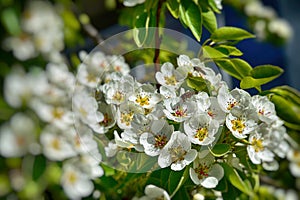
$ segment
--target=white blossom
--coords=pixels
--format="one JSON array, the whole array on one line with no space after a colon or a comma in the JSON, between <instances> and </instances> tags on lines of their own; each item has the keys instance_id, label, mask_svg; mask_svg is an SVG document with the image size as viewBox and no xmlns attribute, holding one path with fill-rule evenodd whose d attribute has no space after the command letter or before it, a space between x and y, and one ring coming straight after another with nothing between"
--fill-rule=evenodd
<instances>
[{"instance_id":1,"label":"white blossom","mask_svg":"<svg viewBox=\"0 0 300 200\"><path fill-rule=\"evenodd\" d=\"M57 161L61 161L72 157L76 155L76 153L72 145L65 136L62 135L56 132L59 132L55 130L51 127L46 127L41 134L40 139L43 148L43 152L46 157L51 160Z\"/></svg>"},{"instance_id":2,"label":"white blossom","mask_svg":"<svg viewBox=\"0 0 300 200\"><path fill-rule=\"evenodd\" d=\"M242 139L247 137L247 135L257 127L257 123L250 117L252 113L252 109L251 111L247 110L243 110L245 111L241 111L235 115L234 115L231 113L228 114L226 118L226 125L227 127L236 138Z\"/></svg>"},{"instance_id":3,"label":"white blossom","mask_svg":"<svg viewBox=\"0 0 300 200\"><path fill-rule=\"evenodd\" d=\"M276 113L274 104L265 96L256 95L252 97L252 103L254 107L255 108L259 119L264 122L269 124L270 123L276 120Z\"/></svg>"},{"instance_id":4,"label":"white blossom","mask_svg":"<svg viewBox=\"0 0 300 200\"><path fill-rule=\"evenodd\" d=\"M86 174L82 172L78 169L72 164L70 163L66 163L63 167L63 172L61 178L61 183L64 190L67 195L70 199L80 199L87 196L91 194L94 188L94 186L92 182Z\"/></svg>"},{"instance_id":5,"label":"white blossom","mask_svg":"<svg viewBox=\"0 0 300 200\"><path fill-rule=\"evenodd\" d=\"M169 200L171 199L169 195L165 190L154 185L150 185L152 184L145 186L145 192L144 190L145 196L143 196L137 199L142 200L155 200L159 199L164 200Z\"/></svg>"},{"instance_id":6,"label":"white blossom","mask_svg":"<svg viewBox=\"0 0 300 200\"><path fill-rule=\"evenodd\" d=\"M269 150L267 144L268 146L268 141L264 139L263 135L261 133L257 132L253 132L249 137L249 139L250 145L248 145L247 150L250 160L255 164L260 164L263 162L272 162L274 159L274 153Z\"/></svg>"},{"instance_id":7,"label":"white blossom","mask_svg":"<svg viewBox=\"0 0 300 200\"><path fill-rule=\"evenodd\" d=\"M174 68L173 64L166 62L161 67L161 71L156 72L155 76L158 83L164 86L176 89L179 88L184 81L186 74L185 74L178 70Z\"/></svg>"},{"instance_id":8,"label":"white blossom","mask_svg":"<svg viewBox=\"0 0 300 200\"><path fill-rule=\"evenodd\" d=\"M292 175L298 178L300 177L300 151L295 149L292 149L288 152L287 157L289 161L290 161L289 166L290 171Z\"/></svg>"},{"instance_id":9,"label":"white blossom","mask_svg":"<svg viewBox=\"0 0 300 200\"><path fill-rule=\"evenodd\" d=\"M215 139L215 137L214 137L218 130L219 126L219 124L215 121L211 120L209 116L204 114L200 114L193 116L184 122L184 130L187 135L188 135L189 139L193 144L204 145L208 145L212 143Z\"/></svg>"},{"instance_id":10,"label":"white blossom","mask_svg":"<svg viewBox=\"0 0 300 200\"><path fill-rule=\"evenodd\" d=\"M193 161L193 166L190 170L190 176L193 182L198 185L201 185L206 188L214 188L218 185L219 179L220 181L223 177L224 175L224 171L220 164L215 163L214 156L210 154L208 150L203 150L205 151L199 152L198 156L194 162Z\"/></svg>"},{"instance_id":11,"label":"white blossom","mask_svg":"<svg viewBox=\"0 0 300 200\"><path fill-rule=\"evenodd\" d=\"M150 131L148 132L143 133L140 137L140 143L143 145L145 153L150 156L158 156L162 148L166 145L170 138L174 130L173 126L168 124L166 120L160 119L162 120L154 120L152 124L151 125Z\"/></svg>"},{"instance_id":12,"label":"white blossom","mask_svg":"<svg viewBox=\"0 0 300 200\"><path fill-rule=\"evenodd\" d=\"M161 101L162 97L161 96L151 84L144 84L142 85L136 89L135 93L129 97L129 100L142 107L146 109L153 109L156 105L157 103Z\"/></svg>"},{"instance_id":13,"label":"white blossom","mask_svg":"<svg viewBox=\"0 0 300 200\"><path fill-rule=\"evenodd\" d=\"M193 162L197 155L197 151L195 149L191 149L191 144L187 136L183 133L179 131L175 131L172 135L168 143L164 147L161 151L161 152L158 158L158 162L159 166L163 168L167 167L171 165L171 169L175 171L177 171L182 170L185 166L191 164L189 163Z\"/></svg>"},{"instance_id":14,"label":"white blossom","mask_svg":"<svg viewBox=\"0 0 300 200\"><path fill-rule=\"evenodd\" d=\"M34 123L33 120L26 115L22 113L16 113L10 120L10 121L1 126L0 131L0 154L5 157L17 157L22 156L29 152L30 152L30 150L31 146L35 144L35 135L36 131L35 128L36 128Z\"/></svg>"},{"instance_id":15,"label":"white blossom","mask_svg":"<svg viewBox=\"0 0 300 200\"><path fill-rule=\"evenodd\" d=\"M141 4L145 2L145 0L124 0L123 2L124 6L131 7L132 7L138 4Z\"/></svg>"},{"instance_id":16,"label":"white blossom","mask_svg":"<svg viewBox=\"0 0 300 200\"><path fill-rule=\"evenodd\" d=\"M178 122L182 122L186 120L192 116L196 111L196 103L191 101L183 101L182 98L178 97L175 98L165 99L164 102L165 109L163 110L167 118L174 121Z\"/></svg>"}]
</instances>

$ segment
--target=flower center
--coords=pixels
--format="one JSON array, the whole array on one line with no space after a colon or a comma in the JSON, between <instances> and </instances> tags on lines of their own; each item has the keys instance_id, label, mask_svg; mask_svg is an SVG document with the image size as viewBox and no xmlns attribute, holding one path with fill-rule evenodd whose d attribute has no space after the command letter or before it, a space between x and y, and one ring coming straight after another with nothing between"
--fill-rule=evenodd
<instances>
[{"instance_id":1,"label":"flower center","mask_svg":"<svg viewBox=\"0 0 300 200\"><path fill-rule=\"evenodd\" d=\"M62 110L58 108L54 108L52 111L52 116L56 119L61 119L64 113Z\"/></svg>"},{"instance_id":2,"label":"flower center","mask_svg":"<svg viewBox=\"0 0 300 200\"><path fill-rule=\"evenodd\" d=\"M87 78L88 82L96 82L96 77L92 74L89 73L86 78Z\"/></svg>"},{"instance_id":3,"label":"flower center","mask_svg":"<svg viewBox=\"0 0 300 200\"><path fill-rule=\"evenodd\" d=\"M237 119L235 120L231 120L232 126L233 131L236 131L240 133L241 135L244 130L246 126L245 125L241 119Z\"/></svg>"},{"instance_id":4,"label":"flower center","mask_svg":"<svg viewBox=\"0 0 300 200\"><path fill-rule=\"evenodd\" d=\"M68 176L68 180L71 185L72 183L72 185L76 183L77 179L78 179L76 173L74 172L69 172Z\"/></svg>"},{"instance_id":5,"label":"flower center","mask_svg":"<svg viewBox=\"0 0 300 200\"><path fill-rule=\"evenodd\" d=\"M51 145L55 150L60 150L60 140L56 138L52 140Z\"/></svg>"},{"instance_id":6,"label":"flower center","mask_svg":"<svg viewBox=\"0 0 300 200\"><path fill-rule=\"evenodd\" d=\"M174 116L178 117L182 117L186 116L186 109L185 111L182 107L178 107L175 112L174 115Z\"/></svg>"},{"instance_id":7,"label":"flower center","mask_svg":"<svg viewBox=\"0 0 300 200\"><path fill-rule=\"evenodd\" d=\"M103 126L107 126L112 120L111 117L110 119L108 113L105 113L104 116L103 122L102 120L99 124Z\"/></svg>"},{"instance_id":8,"label":"flower center","mask_svg":"<svg viewBox=\"0 0 300 200\"><path fill-rule=\"evenodd\" d=\"M154 146L157 148L161 149L166 145L167 141L167 137L164 135L156 135L155 138L155 142Z\"/></svg>"},{"instance_id":9,"label":"flower center","mask_svg":"<svg viewBox=\"0 0 300 200\"><path fill-rule=\"evenodd\" d=\"M196 174L197 172L198 177L200 180L206 177L208 177L208 173L210 169L210 167L205 164L201 165L199 165L195 170Z\"/></svg>"},{"instance_id":10,"label":"flower center","mask_svg":"<svg viewBox=\"0 0 300 200\"><path fill-rule=\"evenodd\" d=\"M146 95L142 97L142 95L137 95L136 102L137 103L142 106L149 105L150 105L149 100L149 96Z\"/></svg>"},{"instance_id":11,"label":"flower center","mask_svg":"<svg viewBox=\"0 0 300 200\"><path fill-rule=\"evenodd\" d=\"M168 76L170 77L166 76L164 78L166 82L167 85L174 85L172 86L176 85L177 82L175 76Z\"/></svg>"},{"instance_id":12,"label":"flower center","mask_svg":"<svg viewBox=\"0 0 300 200\"><path fill-rule=\"evenodd\" d=\"M229 99L229 101L227 103L227 110L231 110L234 106L236 106L238 102L237 101L233 99Z\"/></svg>"},{"instance_id":13,"label":"flower center","mask_svg":"<svg viewBox=\"0 0 300 200\"><path fill-rule=\"evenodd\" d=\"M123 101L124 100L124 96L122 92L118 91L116 91L112 98L114 99L112 100L115 100L119 102Z\"/></svg>"},{"instance_id":14,"label":"flower center","mask_svg":"<svg viewBox=\"0 0 300 200\"><path fill-rule=\"evenodd\" d=\"M200 139L198 140L201 141L202 141L207 137L208 133L207 127L202 127L200 128L196 131L195 139L196 138Z\"/></svg>"},{"instance_id":15,"label":"flower center","mask_svg":"<svg viewBox=\"0 0 300 200\"><path fill-rule=\"evenodd\" d=\"M127 113L126 112L122 112L121 115L121 122L125 124L127 126L129 126L133 118L133 116L134 112L132 111L131 111Z\"/></svg>"},{"instance_id":16,"label":"flower center","mask_svg":"<svg viewBox=\"0 0 300 200\"><path fill-rule=\"evenodd\" d=\"M258 139L254 137L252 143L251 144L253 145L255 152L263 151L264 149L264 145L263 147L262 140L260 139Z\"/></svg>"},{"instance_id":17,"label":"flower center","mask_svg":"<svg viewBox=\"0 0 300 200\"><path fill-rule=\"evenodd\" d=\"M173 163L184 160L184 158L187 153L181 146L178 146L170 149L171 159Z\"/></svg>"}]
</instances>

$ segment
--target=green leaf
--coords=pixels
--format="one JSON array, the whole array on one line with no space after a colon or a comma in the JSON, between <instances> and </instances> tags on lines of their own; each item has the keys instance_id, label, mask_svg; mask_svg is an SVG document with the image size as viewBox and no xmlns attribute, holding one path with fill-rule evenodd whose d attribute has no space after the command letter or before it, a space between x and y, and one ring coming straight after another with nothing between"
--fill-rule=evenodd
<instances>
[{"instance_id":1,"label":"green leaf","mask_svg":"<svg viewBox=\"0 0 300 200\"><path fill-rule=\"evenodd\" d=\"M210 7L211 7L213 11L217 13L221 13L216 4L215 0L208 0L208 3ZM199 0L200 2L204 0Z\"/></svg>"},{"instance_id":2,"label":"green leaf","mask_svg":"<svg viewBox=\"0 0 300 200\"><path fill-rule=\"evenodd\" d=\"M226 41L238 41L250 38L254 38L255 37L254 35L250 33L245 30L239 28L233 27L222 27L213 32L210 38L215 42Z\"/></svg>"},{"instance_id":3,"label":"green leaf","mask_svg":"<svg viewBox=\"0 0 300 200\"><path fill-rule=\"evenodd\" d=\"M248 185L244 183L240 176L235 169L226 163L220 163L224 170L224 174L226 178L231 184L242 192L245 193L250 196L254 196L253 195L252 189L248 187Z\"/></svg>"},{"instance_id":4,"label":"green leaf","mask_svg":"<svg viewBox=\"0 0 300 200\"><path fill-rule=\"evenodd\" d=\"M233 46L227 45L219 45L215 47L214 48L223 53L230 56L242 56L243 54L240 50Z\"/></svg>"},{"instance_id":5,"label":"green leaf","mask_svg":"<svg viewBox=\"0 0 300 200\"><path fill-rule=\"evenodd\" d=\"M230 59L217 59L215 60L214 60L217 65L231 76L239 80L243 79L242 78L242 77L239 73L235 68L235 66L231 61Z\"/></svg>"},{"instance_id":6,"label":"green leaf","mask_svg":"<svg viewBox=\"0 0 300 200\"><path fill-rule=\"evenodd\" d=\"M221 143L219 144L217 144L210 150L212 154L216 157L220 157L225 155L226 154L230 151L231 147L229 144Z\"/></svg>"},{"instance_id":7,"label":"green leaf","mask_svg":"<svg viewBox=\"0 0 300 200\"><path fill-rule=\"evenodd\" d=\"M1 12L1 20L8 33L15 36L20 34L21 32L20 24L19 21L19 17L18 17L16 9L13 7L9 7L5 9Z\"/></svg>"},{"instance_id":8,"label":"green leaf","mask_svg":"<svg viewBox=\"0 0 300 200\"><path fill-rule=\"evenodd\" d=\"M202 14L203 24L206 29L211 33L213 33L217 28L217 22L216 17L213 11L209 10L207 11L203 11Z\"/></svg>"},{"instance_id":9,"label":"green leaf","mask_svg":"<svg viewBox=\"0 0 300 200\"><path fill-rule=\"evenodd\" d=\"M283 86L279 86L271 89L270 91L280 95L281 96L285 97L285 98L294 103L300 106L300 92L297 90L289 86L285 85Z\"/></svg>"},{"instance_id":10,"label":"green leaf","mask_svg":"<svg viewBox=\"0 0 300 200\"><path fill-rule=\"evenodd\" d=\"M179 2L176 0L167 0L166 4L169 11L172 15L174 18L178 19L179 15Z\"/></svg>"},{"instance_id":11,"label":"green leaf","mask_svg":"<svg viewBox=\"0 0 300 200\"><path fill-rule=\"evenodd\" d=\"M237 58L232 58L234 59L218 59L214 60L217 65L224 70L230 75L240 80L242 80L245 76L249 75L252 69L252 67L245 61L241 59Z\"/></svg>"},{"instance_id":12,"label":"green leaf","mask_svg":"<svg viewBox=\"0 0 300 200\"><path fill-rule=\"evenodd\" d=\"M273 78L272 80L276 78L282 74L284 70L281 68L277 66L271 65L259 65L261 66L256 66L251 72L251 76L256 79L265 78Z\"/></svg>"},{"instance_id":13,"label":"green leaf","mask_svg":"<svg viewBox=\"0 0 300 200\"><path fill-rule=\"evenodd\" d=\"M187 81L187 85L191 88L197 91L202 91L209 92L209 88L210 88L209 84L206 80L201 77L188 77Z\"/></svg>"},{"instance_id":14,"label":"green leaf","mask_svg":"<svg viewBox=\"0 0 300 200\"><path fill-rule=\"evenodd\" d=\"M180 9L180 17L182 17L183 21L191 31L196 39L198 40L196 41L200 41L201 36L202 32L202 19L201 8L196 4L192 1L192 2L188 0L182 0L183 9Z\"/></svg>"},{"instance_id":15,"label":"green leaf","mask_svg":"<svg viewBox=\"0 0 300 200\"><path fill-rule=\"evenodd\" d=\"M186 28L188 27L188 22L186 16L186 11L183 5L181 3L179 6L179 19L182 25Z\"/></svg>"},{"instance_id":16,"label":"green leaf","mask_svg":"<svg viewBox=\"0 0 300 200\"><path fill-rule=\"evenodd\" d=\"M224 58L229 57L225 54L224 54L221 52L209 46L204 46L202 47L203 49L203 57L206 58L213 58L211 59L220 58Z\"/></svg>"},{"instance_id":17,"label":"green leaf","mask_svg":"<svg viewBox=\"0 0 300 200\"><path fill-rule=\"evenodd\" d=\"M234 64L235 68L242 77L247 76L251 73L252 68L250 64L244 60L243 60L239 58L235 58L231 59L232 60L230 61Z\"/></svg>"},{"instance_id":18,"label":"green leaf","mask_svg":"<svg viewBox=\"0 0 300 200\"><path fill-rule=\"evenodd\" d=\"M33 166L32 175L33 180L38 180L45 171L46 167L46 160L44 156L40 155L38 156L36 156L34 162Z\"/></svg>"},{"instance_id":19,"label":"green leaf","mask_svg":"<svg viewBox=\"0 0 300 200\"><path fill-rule=\"evenodd\" d=\"M283 73L283 71L280 67L269 65L260 65L262 66L258 66L252 69L250 76L247 76L243 78L240 84L240 86L242 89L246 89L251 88L258 87L269 82L273 80L279 76Z\"/></svg>"},{"instance_id":20,"label":"green leaf","mask_svg":"<svg viewBox=\"0 0 300 200\"><path fill-rule=\"evenodd\" d=\"M285 121L292 124L300 125L300 107L289 101L285 98L285 97L274 94L269 96L270 100L275 104L276 111L278 116Z\"/></svg>"}]
</instances>

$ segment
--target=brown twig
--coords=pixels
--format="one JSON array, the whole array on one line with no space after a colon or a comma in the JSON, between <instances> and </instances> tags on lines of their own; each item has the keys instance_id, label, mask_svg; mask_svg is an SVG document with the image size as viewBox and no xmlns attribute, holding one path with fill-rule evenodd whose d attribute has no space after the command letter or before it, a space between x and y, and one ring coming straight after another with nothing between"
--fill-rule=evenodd
<instances>
[{"instance_id":1,"label":"brown twig","mask_svg":"<svg viewBox=\"0 0 300 200\"><path fill-rule=\"evenodd\" d=\"M159 57L160 51L160 46L162 38L159 35L159 26L161 10L163 1L161 0L159 0L158 3L156 15L156 22L155 39L155 48L154 57L153 61L155 65L155 72L159 71L160 69L160 64L159 66L160 61Z\"/></svg>"},{"instance_id":2,"label":"brown twig","mask_svg":"<svg viewBox=\"0 0 300 200\"><path fill-rule=\"evenodd\" d=\"M96 28L90 23L89 19L84 21L82 20L81 19L82 14L83 15L76 5L76 4L73 3L72 6L72 10L73 12L76 16L78 20L79 21L82 28L85 33L89 37L97 44L98 44L104 41L104 40L101 36Z\"/></svg>"}]
</instances>

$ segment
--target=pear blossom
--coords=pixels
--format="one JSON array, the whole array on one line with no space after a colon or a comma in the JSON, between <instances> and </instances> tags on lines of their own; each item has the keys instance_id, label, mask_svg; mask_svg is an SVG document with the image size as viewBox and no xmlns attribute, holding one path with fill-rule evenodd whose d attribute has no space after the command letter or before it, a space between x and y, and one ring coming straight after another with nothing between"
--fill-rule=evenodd
<instances>
[{"instance_id":1,"label":"pear blossom","mask_svg":"<svg viewBox=\"0 0 300 200\"><path fill-rule=\"evenodd\" d=\"M176 95L176 90L173 88L162 85L163 86L160 86L159 90L161 95L163 95L163 97L167 99L170 98L174 98L178 95Z\"/></svg>"},{"instance_id":2,"label":"pear blossom","mask_svg":"<svg viewBox=\"0 0 300 200\"><path fill-rule=\"evenodd\" d=\"M270 123L276 120L276 113L274 104L265 96L256 95L252 97L252 103L258 115L258 118L262 121L269 124Z\"/></svg>"},{"instance_id":3,"label":"pear blossom","mask_svg":"<svg viewBox=\"0 0 300 200\"><path fill-rule=\"evenodd\" d=\"M224 175L224 171L220 164L215 163L214 156L207 150L205 150L198 153L198 156L193 163L193 167L189 169L191 170L189 172L192 180L195 184L200 185L201 185L206 188L214 188L218 185L219 179L220 181L223 177Z\"/></svg>"},{"instance_id":4,"label":"pear blossom","mask_svg":"<svg viewBox=\"0 0 300 200\"><path fill-rule=\"evenodd\" d=\"M187 75L174 68L173 64L166 62L161 67L161 71L158 71L155 75L156 79L158 82L160 84L164 86L177 89L178 88L179 88L182 83L183 83L186 76Z\"/></svg>"},{"instance_id":5,"label":"pear blossom","mask_svg":"<svg viewBox=\"0 0 300 200\"><path fill-rule=\"evenodd\" d=\"M69 110L68 110L63 107L56 107L49 105L36 101L34 101L33 106L34 104L33 108L40 118L41 119L61 129L66 129L73 124L73 113Z\"/></svg>"},{"instance_id":6,"label":"pear blossom","mask_svg":"<svg viewBox=\"0 0 300 200\"><path fill-rule=\"evenodd\" d=\"M66 90L74 90L75 81L75 77L74 76L68 69L67 65L63 63L48 63L46 69L47 76L49 80L50 81L54 84Z\"/></svg>"},{"instance_id":7,"label":"pear blossom","mask_svg":"<svg viewBox=\"0 0 300 200\"><path fill-rule=\"evenodd\" d=\"M13 69L11 73L7 75L4 81L4 95L5 99L9 105L15 108L20 107L28 102L31 98L33 94L33 89L32 89L30 84L29 83L29 79L28 77L22 69Z\"/></svg>"},{"instance_id":8,"label":"pear blossom","mask_svg":"<svg viewBox=\"0 0 300 200\"><path fill-rule=\"evenodd\" d=\"M145 194L146 195L136 199L143 200L154 200L158 199L165 200L170 200L171 198L167 192L163 189L151 184L146 186L144 192Z\"/></svg>"},{"instance_id":9,"label":"pear blossom","mask_svg":"<svg viewBox=\"0 0 300 200\"><path fill-rule=\"evenodd\" d=\"M68 140L67 138L62 135L57 133L57 131L50 127L47 127L42 133L40 137L40 141L42 145L43 149L43 152L46 157L51 160L60 161L70 158L76 155L76 153L72 145Z\"/></svg>"},{"instance_id":10,"label":"pear blossom","mask_svg":"<svg viewBox=\"0 0 300 200\"><path fill-rule=\"evenodd\" d=\"M71 163L67 163L63 165L63 170L61 178L61 183L64 190L67 195L70 199L80 199L87 196L91 194L94 188L94 186L92 182L87 175L78 169L72 164Z\"/></svg>"},{"instance_id":11,"label":"pear blossom","mask_svg":"<svg viewBox=\"0 0 300 200\"><path fill-rule=\"evenodd\" d=\"M4 40L3 45L4 49L8 51L12 51L14 56L18 59L22 61L23 61L36 57L38 53L35 47L34 43L30 37L30 36L25 33L23 33L18 36L19 37L9 37Z\"/></svg>"},{"instance_id":12,"label":"pear blossom","mask_svg":"<svg viewBox=\"0 0 300 200\"><path fill-rule=\"evenodd\" d=\"M117 111L117 122L118 126L122 129L126 129L131 128L131 122L133 119L134 115L138 114L142 114L144 113L144 109L141 107L137 105L132 102L128 101L120 105Z\"/></svg>"},{"instance_id":13,"label":"pear blossom","mask_svg":"<svg viewBox=\"0 0 300 200\"><path fill-rule=\"evenodd\" d=\"M98 103L98 109L103 115L103 120L95 124L91 124L89 125L92 129L94 131L97 133L101 134L105 133L111 128L115 125L116 121L115 117L116 115L116 110L114 106L106 104L105 102L102 102Z\"/></svg>"},{"instance_id":14,"label":"pear blossom","mask_svg":"<svg viewBox=\"0 0 300 200\"><path fill-rule=\"evenodd\" d=\"M191 148L191 144L187 136L183 133L179 131L175 131L171 136L170 140L169 141L163 148L158 158L158 162L159 166L163 168L167 167L171 165L171 169L175 171L177 171L182 170L185 166L191 164L189 163L193 162L197 155L197 151L196 150Z\"/></svg>"},{"instance_id":15,"label":"pear blossom","mask_svg":"<svg viewBox=\"0 0 300 200\"><path fill-rule=\"evenodd\" d=\"M115 156L118 150L118 148L117 144L116 144L112 141L110 141L107 146L104 147L105 151L105 155L108 157L111 157Z\"/></svg>"},{"instance_id":16,"label":"pear blossom","mask_svg":"<svg viewBox=\"0 0 300 200\"><path fill-rule=\"evenodd\" d=\"M113 72L118 72L122 74L124 76L129 74L130 70L129 66L125 61L124 57L120 55L116 56L118 55L111 55L113 56L108 56L107 60L108 60L110 67L111 68L113 69L109 70Z\"/></svg>"},{"instance_id":17,"label":"pear blossom","mask_svg":"<svg viewBox=\"0 0 300 200\"><path fill-rule=\"evenodd\" d=\"M112 104L119 105L124 102L127 101L131 94L132 95L134 91L134 81L132 77L130 76L124 76L119 80L113 80L103 85L102 90L105 95L105 99L108 104Z\"/></svg>"},{"instance_id":18,"label":"pear blossom","mask_svg":"<svg viewBox=\"0 0 300 200\"><path fill-rule=\"evenodd\" d=\"M132 7L138 4L141 4L145 2L145 0L124 0L123 2L124 6L131 7Z\"/></svg>"},{"instance_id":19,"label":"pear blossom","mask_svg":"<svg viewBox=\"0 0 300 200\"><path fill-rule=\"evenodd\" d=\"M97 124L98 123L104 120L104 117L102 113L98 111L98 105L95 99L86 92L84 91L77 91L74 95L72 101L73 99L72 107L76 117L77 117L85 123L89 125Z\"/></svg>"},{"instance_id":20,"label":"pear blossom","mask_svg":"<svg viewBox=\"0 0 300 200\"><path fill-rule=\"evenodd\" d=\"M162 148L166 145L170 138L172 133L174 132L174 128L173 126L168 124L166 120L160 119L162 120L154 120L151 125L150 131L148 132L143 133L140 137L140 143L143 145L145 153L150 156L158 156Z\"/></svg>"},{"instance_id":21,"label":"pear blossom","mask_svg":"<svg viewBox=\"0 0 300 200\"><path fill-rule=\"evenodd\" d=\"M161 96L151 84L143 84L135 90L134 94L129 97L129 101L131 101L140 106L146 109L153 109L157 103L161 101L162 97Z\"/></svg>"},{"instance_id":22,"label":"pear blossom","mask_svg":"<svg viewBox=\"0 0 300 200\"><path fill-rule=\"evenodd\" d=\"M100 76L101 78L102 73L101 71L97 73L98 72L93 72L88 70L88 66L84 64L81 64L79 67L77 77L78 81L82 84L92 88L96 88L100 82L101 80Z\"/></svg>"},{"instance_id":23,"label":"pear blossom","mask_svg":"<svg viewBox=\"0 0 300 200\"><path fill-rule=\"evenodd\" d=\"M247 150L250 160L255 164L260 164L263 162L271 162L273 161L275 156L273 152L271 152L268 148L268 141L263 137L262 133L257 132L253 132L249 137L249 141L250 145L248 145Z\"/></svg>"},{"instance_id":24,"label":"pear blossom","mask_svg":"<svg viewBox=\"0 0 300 200\"><path fill-rule=\"evenodd\" d=\"M163 111L168 119L178 122L182 122L186 120L192 116L195 113L196 109L196 103L192 101L183 101L182 98L178 97L175 98L165 99L164 102L165 109Z\"/></svg>"},{"instance_id":25,"label":"pear blossom","mask_svg":"<svg viewBox=\"0 0 300 200\"><path fill-rule=\"evenodd\" d=\"M276 34L282 38L284 39L288 39L292 37L293 33L293 30L291 26L287 21L283 19L278 18L276 19L272 19L268 25L268 29L271 33L275 33Z\"/></svg>"},{"instance_id":26,"label":"pear blossom","mask_svg":"<svg viewBox=\"0 0 300 200\"><path fill-rule=\"evenodd\" d=\"M227 86L223 84L219 90L219 93L217 97L218 101L219 104L222 110L227 113L231 112L231 111L236 109L241 110L246 108L250 105L251 97L249 93L241 89L236 88L231 91L229 91Z\"/></svg>"},{"instance_id":27,"label":"pear blossom","mask_svg":"<svg viewBox=\"0 0 300 200\"><path fill-rule=\"evenodd\" d=\"M255 120L251 118L252 110L251 111L247 110L243 111L241 111L235 115L234 115L231 113L228 114L226 118L226 125L227 127L236 138L242 139L247 137L247 135L257 127L257 124Z\"/></svg>"},{"instance_id":28,"label":"pear blossom","mask_svg":"<svg viewBox=\"0 0 300 200\"><path fill-rule=\"evenodd\" d=\"M289 161L290 161L289 166L290 171L292 175L298 178L300 177L300 151L295 149L292 149L288 152L287 157Z\"/></svg>"},{"instance_id":29,"label":"pear blossom","mask_svg":"<svg viewBox=\"0 0 300 200\"><path fill-rule=\"evenodd\" d=\"M16 113L10 120L10 121L1 126L0 131L0 154L5 157L19 157L24 155L29 152L30 152L31 147L35 142L35 125L32 119L26 115L22 113Z\"/></svg>"},{"instance_id":30,"label":"pear blossom","mask_svg":"<svg viewBox=\"0 0 300 200\"><path fill-rule=\"evenodd\" d=\"M214 137L218 130L219 126L219 124L215 121L211 120L209 116L204 114L200 114L193 116L184 122L184 130L187 135L188 135L189 139L193 144L204 145L208 145L212 143L215 139L215 137Z\"/></svg>"}]
</instances>

